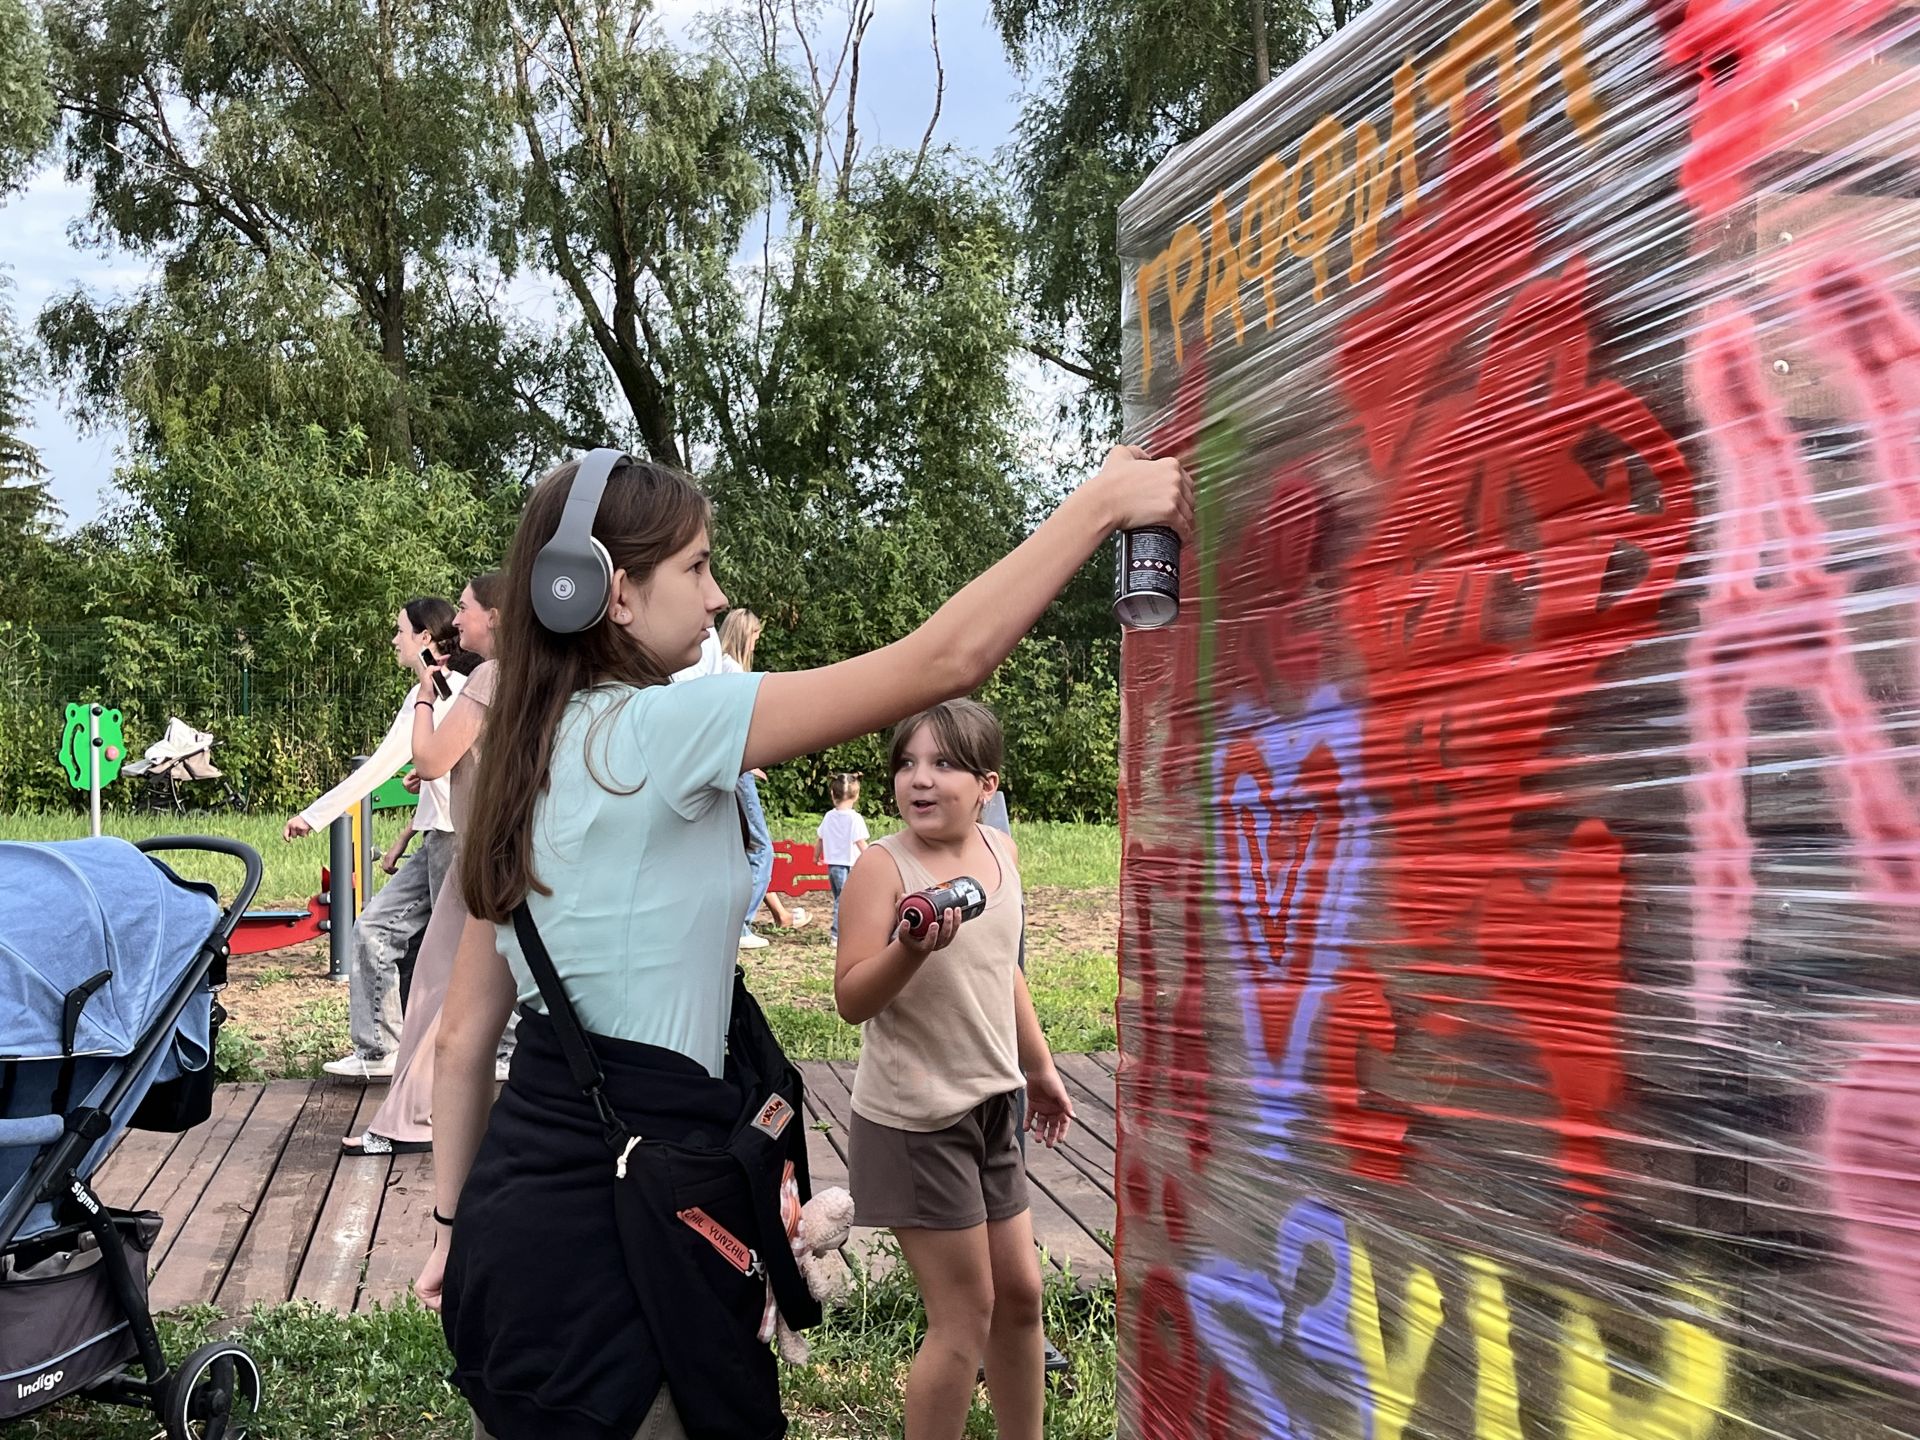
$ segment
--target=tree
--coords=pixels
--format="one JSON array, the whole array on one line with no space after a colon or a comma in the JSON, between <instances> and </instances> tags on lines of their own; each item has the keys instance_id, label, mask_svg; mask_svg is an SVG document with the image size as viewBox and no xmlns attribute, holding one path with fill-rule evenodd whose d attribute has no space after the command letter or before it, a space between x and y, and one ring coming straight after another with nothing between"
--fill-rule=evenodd
<instances>
[{"instance_id":1,"label":"tree","mask_svg":"<svg viewBox=\"0 0 1920 1440\"><path fill-rule=\"evenodd\" d=\"M175 290L240 273L232 252L243 247L274 284L320 276L360 322L390 379L379 441L387 453L411 463L415 458L410 333L421 312L414 291L453 249L494 240L488 203L500 157L500 117L492 106L481 35L489 26L469 10L424 0L53 0L47 11L59 103L68 116L67 169L91 184L93 224L121 244L162 260Z\"/></svg>"},{"instance_id":2,"label":"tree","mask_svg":"<svg viewBox=\"0 0 1920 1440\"><path fill-rule=\"evenodd\" d=\"M10 284L0 268L0 615L14 611L30 561L51 531L55 514L38 454L25 438L29 386L36 377L36 359L15 325L9 304ZM0 0L0 198L23 182L45 150L53 121L53 97L47 81L48 54L45 39L33 11L21 0Z\"/></svg>"},{"instance_id":3,"label":"tree","mask_svg":"<svg viewBox=\"0 0 1920 1440\"><path fill-rule=\"evenodd\" d=\"M116 475L119 502L62 544L66 689L110 695L127 712L129 736L156 737L174 713L221 737L220 760L262 804L284 804L339 775L344 759L383 731L406 680L389 657L389 638L399 605L416 594L455 595L471 574L497 565L512 524L512 509L475 498L467 477L437 464L413 468L383 459L358 431L331 437L316 426L281 434L265 428L214 435L183 424L152 453L136 456ZM58 713L50 693L9 716L6 706L22 697L0 696L0 726L50 726ZM22 777L0 775L0 804L8 800L6 785Z\"/></svg>"},{"instance_id":4,"label":"tree","mask_svg":"<svg viewBox=\"0 0 1920 1440\"><path fill-rule=\"evenodd\" d=\"M45 37L34 13L23 0L0 0L0 195L15 188L36 165L50 137L54 115L53 96L48 84L48 51Z\"/></svg>"},{"instance_id":5,"label":"tree","mask_svg":"<svg viewBox=\"0 0 1920 1440\"><path fill-rule=\"evenodd\" d=\"M33 608L32 597L47 559L48 541L54 533L59 511L49 494L47 477L37 452L23 436L28 417L26 386L36 367L29 349L14 325L7 303L9 285L0 273L0 618L25 619Z\"/></svg>"},{"instance_id":6,"label":"tree","mask_svg":"<svg viewBox=\"0 0 1920 1440\"><path fill-rule=\"evenodd\" d=\"M1324 14L1313 0L1194 0L1178 6L1089 0L993 0L992 13L1015 69L1031 82L1013 153L1013 172L1025 214L1023 290L1032 328L1027 343L1035 355L1086 383L1084 418L1101 429L1110 428L1118 408L1121 280L1115 229L1120 204L1173 148L1207 129L1362 7L1351 0L1335 0Z\"/></svg>"},{"instance_id":7,"label":"tree","mask_svg":"<svg viewBox=\"0 0 1920 1440\"><path fill-rule=\"evenodd\" d=\"M212 240L127 301L101 301L75 289L42 310L38 332L79 414L123 419L141 447L153 453L183 426L213 434L245 432L264 425L291 434L313 424L339 436L391 411L399 382L370 343L364 317L306 257L289 250L263 255L240 241ZM480 275L455 276L437 265L411 292L407 411L414 453L422 463L448 463L472 476L481 493L502 482L525 482L597 426L583 417L599 412L598 366L572 335L543 333L501 312L496 285Z\"/></svg>"}]
</instances>

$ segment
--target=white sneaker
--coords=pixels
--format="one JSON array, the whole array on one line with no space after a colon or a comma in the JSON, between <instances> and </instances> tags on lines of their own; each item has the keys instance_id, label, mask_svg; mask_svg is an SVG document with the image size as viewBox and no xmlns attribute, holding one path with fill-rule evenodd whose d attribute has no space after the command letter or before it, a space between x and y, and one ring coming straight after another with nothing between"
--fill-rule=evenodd
<instances>
[{"instance_id":1,"label":"white sneaker","mask_svg":"<svg viewBox=\"0 0 1920 1440\"><path fill-rule=\"evenodd\" d=\"M750 932L742 934L738 942L738 948L742 950L748 950L768 947L770 943L766 938Z\"/></svg>"},{"instance_id":2,"label":"white sneaker","mask_svg":"<svg viewBox=\"0 0 1920 1440\"><path fill-rule=\"evenodd\" d=\"M810 912L803 907L795 906L789 908L789 915L788 928L797 929L806 925L811 917Z\"/></svg>"},{"instance_id":3,"label":"white sneaker","mask_svg":"<svg viewBox=\"0 0 1920 1440\"><path fill-rule=\"evenodd\" d=\"M344 1078L366 1080L389 1078L393 1075L395 1066L394 1056L389 1054L371 1062L355 1053L342 1058L324 1063L321 1069L327 1074Z\"/></svg>"}]
</instances>

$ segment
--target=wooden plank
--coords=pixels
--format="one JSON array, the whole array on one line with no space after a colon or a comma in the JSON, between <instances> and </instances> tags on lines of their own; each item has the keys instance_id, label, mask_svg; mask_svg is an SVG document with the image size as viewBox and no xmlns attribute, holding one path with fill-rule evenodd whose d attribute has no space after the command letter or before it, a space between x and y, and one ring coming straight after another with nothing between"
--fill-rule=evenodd
<instances>
[{"instance_id":1,"label":"wooden plank","mask_svg":"<svg viewBox=\"0 0 1920 1440\"><path fill-rule=\"evenodd\" d=\"M356 1299L391 1163L389 1157L343 1157L335 1169L333 1180L294 1285L293 1296L339 1312L351 1311ZM385 1098L387 1085L377 1084L362 1088L355 1117L347 1133L362 1133Z\"/></svg>"},{"instance_id":2,"label":"wooden plank","mask_svg":"<svg viewBox=\"0 0 1920 1440\"><path fill-rule=\"evenodd\" d=\"M1074 1123L1058 1151L1109 1197L1115 1194L1116 1135L1117 1127L1111 1111L1102 1107L1097 1096L1081 1079L1057 1063L1061 1060L1080 1057L1056 1057L1057 1068L1075 1103ZM1089 1063L1096 1074L1104 1074Z\"/></svg>"},{"instance_id":3,"label":"wooden plank","mask_svg":"<svg viewBox=\"0 0 1920 1440\"><path fill-rule=\"evenodd\" d=\"M1056 1151L1093 1184L1110 1198L1115 1194L1114 1181L1114 1153L1090 1139L1077 1122Z\"/></svg>"},{"instance_id":4,"label":"wooden plank","mask_svg":"<svg viewBox=\"0 0 1920 1440\"><path fill-rule=\"evenodd\" d=\"M433 1247L434 1173L430 1152L394 1156L383 1195L366 1264L365 1276L354 1309L362 1313L376 1305L389 1306L409 1291Z\"/></svg>"},{"instance_id":5,"label":"wooden plank","mask_svg":"<svg viewBox=\"0 0 1920 1440\"><path fill-rule=\"evenodd\" d=\"M843 1156L848 1156L850 1139L852 1062L846 1062L848 1067L844 1076L833 1062L808 1062L809 1096L833 1123L833 1142ZM845 1250L860 1257L875 1275L887 1273L893 1262L891 1253L877 1257L874 1253L890 1233L886 1230L867 1226L855 1225Z\"/></svg>"},{"instance_id":6,"label":"wooden plank","mask_svg":"<svg viewBox=\"0 0 1920 1440\"><path fill-rule=\"evenodd\" d=\"M808 1166L814 1191L836 1186L847 1187L848 1171L844 1154L836 1144L831 1118L824 1112L815 1111L810 1098L806 1117ZM838 1140L844 1145L845 1136L841 1135Z\"/></svg>"},{"instance_id":7,"label":"wooden plank","mask_svg":"<svg viewBox=\"0 0 1920 1440\"><path fill-rule=\"evenodd\" d=\"M1077 1274L1111 1273L1111 1261L1085 1226L1080 1225L1056 1200L1050 1189L1034 1183L1030 1185L1034 1234L1055 1267L1063 1269L1070 1258ZM845 1096L844 1109L835 1109L842 1103L834 1091L822 1085L823 1099L839 1124L850 1124L851 1087L855 1062L829 1062L829 1069L841 1080ZM1053 1157L1061 1168L1078 1180L1084 1191L1075 1191L1072 1182L1049 1167L1061 1190L1070 1193L1099 1193L1065 1161ZM1112 1198L1102 1197L1104 1204L1094 1204L1095 1211L1106 1216L1100 1223L1111 1229Z\"/></svg>"},{"instance_id":8,"label":"wooden plank","mask_svg":"<svg viewBox=\"0 0 1920 1440\"><path fill-rule=\"evenodd\" d=\"M206 1187L180 1227L174 1244L157 1268L148 1293L153 1310L164 1310L211 1301L218 1291L258 1209L313 1083L306 1081L282 1081L267 1085L245 1120Z\"/></svg>"},{"instance_id":9,"label":"wooden plank","mask_svg":"<svg viewBox=\"0 0 1920 1440\"><path fill-rule=\"evenodd\" d=\"M1110 1075L1117 1076L1120 1060L1119 1052L1115 1051L1091 1052L1090 1058Z\"/></svg>"},{"instance_id":10,"label":"wooden plank","mask_svg":"<svg viewBox=\"0 0 1920 1440\"><path fill-rule=\"evenodd\" d=\"M354 1118L361 1097L350 1086L313 1085L255 1217L214 1300L229 1315L241 1315L254 1303L278 1304L290 1298L341 1158L340 1138Z\"/></svg>"},{"instance_id":11,"label":"wooden plank","mask_svg":"<svg viewBox=\"0 0 1920 1440\"><path fill-rule=\"evenodd\" d=\"M1065 1268L1068 1261L1076 1276L1087 1279L1100 1279L1114 1273L1110 1238L1103 1239L1099 1231L1111 1238L1117 1225L1114 1196L1101 1190L1061 1154L1037 1143L1030 1143L1027 1152L1027 1167L1031 1187L1036 1191L1036 1217L1039 1211L1037 1193L1045 1193L1072 1223L1074 1230L1059 1233L1059 1254L1053 1257ZM1040 1237L1036 1218L1036 1235L1052 1252L1057 1242Z\"/></svg>"},{"instance_id":12,"label":"wooden plank","mask_svg":"<svg viewBox=\"0 0 1920 1440\"><path fill-rule=\"evenodd\" d=\"M1076 1108L1083 1099L1110 1118L1116 1114L1114 1073L1099 1065L1090 1055L1069 1053L1054 1055L1056 1068L1075 1092Z\"/></svg>"},{"instance_id":13,"label":"wooden plank","mask_svg":"<svg viewBox=\"0 0 1920 1440\"><path fill-rule=\"evenodd\" d=\"M181 1139L181 1134L134 1130L126 1131L95 1172L92 1183L95 1191L106 1203L117 1208L131 1208L149 1185Z\"/></svg>"},{"instance_id":14,"label":"wooden plank","mask_svg":"<svg viewBox=\"0 0 1920 1440\"><path fill-rule=\"evenodd\" d=\"M158 1211L168 1220L147 1259L150 1273L161 1265L264 1089L259 1083L216 1087L209 1120L178 1137L165 1162L133 1203L135 1207Z\"/></svg>"}]
</instances>

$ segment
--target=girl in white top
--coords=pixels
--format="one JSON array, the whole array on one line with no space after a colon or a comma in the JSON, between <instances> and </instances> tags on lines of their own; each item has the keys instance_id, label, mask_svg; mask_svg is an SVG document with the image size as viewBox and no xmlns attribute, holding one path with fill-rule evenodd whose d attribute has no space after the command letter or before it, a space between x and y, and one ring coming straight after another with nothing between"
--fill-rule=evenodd
<instances>
[{"instance_id":1,"label":"girl in white top","mask_svg":"<svg viewBox=\"0 0 1920 1440\"><path fill-rule=\"evenodd\" d=\"M436 1308L446 1282L455 1381L499 1440L536 1440L570 1431L568 1405L636 1417L647 1435L679 1435L675 1401L705 1409L727 1397L675 1395L631 1284L607 1283L620 1269L612 1205L598 1195L548 1189L552 1166L508 1137L525 1134L611 1191L615 1178L586 1102L555 1083L550 1104L569 1104L565 1124L528 1125L535 1078L527 1034L496 1108L493 1047L517 998L533 1013L539 998L508 922L517 905L527 905L584 1027L643 1053L667 1052L679 1085L721 1074L747 867L732 797L738 776L842 743L981 685L1114 529L1163 524L1191 533L1191 483L1178 463L1119 448L1010 556L956 595L916 632L880 650L818 669L665 684L671 673L693 664L725 596L711 572L707 504L687 478L662 466L625 460L611 471L591 526L612 570L605 614L579 633L546 631L530 605L537 556L558 531L578 466L562 465L532 489L510 552L499 639L500 679L486 734L459 877L470 910L440 1022L433 1107L438 1245L416 1288ZM701 1337L707 1366L718 1344L745 1371L771 1377L755 1322L725 1336ZM554 1364L555 1355L622 1355L615 1369Z\"/></svg>"},{"instance_id":2,"label":"girl in white top","mask_svg":"<svg viewBox=\"0 0 1920 1440\"><path fill-rule=\"evenodd\" d=\"M422 782L410 831L419 833L421 845L379 892L372 892L355 924L349 979L351 1053L323 1066L328 1073L360 1079L390 1076L401 1037L400 963L413 939L423 931L453 863L453 819L446 780ZM442 661L458 647L453 608L443 599L423 597L408 601L397 611L392 645L397 663L417 677L375 753L340 783L287 822L282 837L289 842L331 824L411 760L415 711L430 708L444 717L465 683L464 675L447 676L450 694L441 698L427 680L423 654L436 654ZM405 832L381 863L391 873L407 836Z\"/></svg>"},{"instance_id":3,"label":"girl in white top","mask_svg":"<svg viewBox=\"0 0 1920 1440\"><path fill-rule=\"evenodd\" d=\"M348 1154L371 1155L425 1151L431 1148L432 1060L439 1014L467 913L457 882L438 896L419 949L388 1094L364 1130L341 1140ZM456 828L464 822L477 756L477 748L494 688L493 640L502 576L496 571L476 575L462 592L453 620L461 649L481 662L468 675L450 708L416 702L411 716L415 772L427 786L447 786ZM455 852L457 864L459 830L455 830Z\"/></svg>"}]
</instances>

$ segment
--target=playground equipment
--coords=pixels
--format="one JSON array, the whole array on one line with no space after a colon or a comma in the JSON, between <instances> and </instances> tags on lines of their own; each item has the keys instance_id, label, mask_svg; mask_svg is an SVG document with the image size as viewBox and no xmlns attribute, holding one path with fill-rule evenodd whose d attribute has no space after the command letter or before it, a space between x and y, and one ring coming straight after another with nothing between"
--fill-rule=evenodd
<instances>
[{"instance_id":1,"label":"playground equipment","mask_svg":"<svg viewBox=\"0 0 1920 1440\"><path fill-rule=\"evenodd\" d=\"M329 940L329 979L338 984L348 979L353 925L370 897L373 856L372 816L376 811L410 807L416 798L404 785L405 770L332 822L329 828L329 864L321 870L321 890L301 909L248 911L235 933L232 950L237 954L263 953L327 935ZM351 769L363 764L368 757L357 755L348 762ZM335 878L339 876L348 877L336 892Z\"/></svg>"},{"instance_id":2,"label":"playground equipment","mask_svg":"<svg viewBox=\"0 0 1920 1440\"><path fill-rule=\"evenodd\" d=\"M830 891L831 885L824 864L819 861L815 847L804 843L780 841L774 843L774 867L768 890L782 895L793 896Z\"/></svg>"},{"instance_id":3,"label":"playground equipment","mask_svg":"<svg viewBox=\"0 0 1920 1440\"><path fill-rule=\"evenodd\" d=\"M94 702L89 704L68 703L59 760L74 789L89 792L92 836L101 836L100 790L119 776L125 754L125 743L122 732L122 712Z\"/></svg>"}]
</instances>

